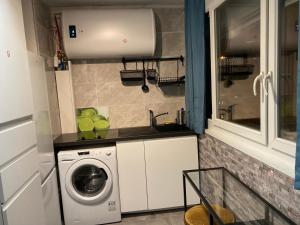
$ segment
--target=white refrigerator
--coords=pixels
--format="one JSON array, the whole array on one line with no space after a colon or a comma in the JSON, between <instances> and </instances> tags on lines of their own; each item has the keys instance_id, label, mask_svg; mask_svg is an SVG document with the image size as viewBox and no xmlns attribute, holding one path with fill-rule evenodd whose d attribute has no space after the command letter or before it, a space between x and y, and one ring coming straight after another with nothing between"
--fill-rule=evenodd
<instances>
[{"instance_id":1,"label":"white refrigerator","mask_svg":"<svg viewBox=\"0 0 300 225\"><path fill-rule=\"evenodd\" d=\"M22 9L20 0L0 0L0 7L0 117L0 225L60 225L58 197L54 165L52 144L50 139L51 129L47 128L46 103L36 105L37 98L33 98L32 91L35 97L39 95L40 99L45 98L42 92L37 94L40 90L33 88L37 84L39 89L42 78L37 74L31 73L35 69L29 68L25 37ZM31 62L37 63L36 58L30 55ZM39 79L35 80L34 76L39 76ZM53 222L53 218L58 220Z\"/></svg>"}]
</instances>

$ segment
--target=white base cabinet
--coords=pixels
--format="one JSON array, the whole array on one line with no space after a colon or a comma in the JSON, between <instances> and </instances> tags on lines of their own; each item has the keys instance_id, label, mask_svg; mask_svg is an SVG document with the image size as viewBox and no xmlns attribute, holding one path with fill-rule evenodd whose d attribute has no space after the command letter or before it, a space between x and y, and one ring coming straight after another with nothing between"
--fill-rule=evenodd
<instances>
[{"instance_id":1,"label":"white base cabinet","mask_svg":"<svg viewBox=\"0 0 300 225\"><path fill-rule=\"evenodd\" d=\"M121 208L122 213L175 208L182 207L184 203L183 200L183 185L182 170L198 169L198 157L197 136L187 136L185 137L164 138L141 141L129 141L117 143L117 150ZM199 203L199 199L188 184L187 186L188 204L194 204Z\"/></svg>"},{"instance_id":2,"label":"white base cabinet","mask_svg":"<svg viewBox=\"0 0 300 225\"><path fill-rule=\"evenodd\" d=\"M126 142L118 143L117 144L118 174L119 174L119 186L121 206L121 212L125 213L128 212L143 211L148 209L147 202L147 187L145 166L144 143L143 141Z\"/></svg>"},{"instance_id":3,"label":"white base cabinet","mask_svg":"<svg viewBox=\"0 0 300 225\"><path fill-rule=\"evenodd\" d=\"M146 170L147 178L148 208L151 210L158 209L179 207L183 206L184 199L183 198L183 185L182 170L197 169L198 167L197 137L186 137L170 138L154 140L148 140L144 141L145 149ZM191 204L199 203L197 196L187 184L187 197L190 197L189 202Z\"/></svg>"}]
</instances>

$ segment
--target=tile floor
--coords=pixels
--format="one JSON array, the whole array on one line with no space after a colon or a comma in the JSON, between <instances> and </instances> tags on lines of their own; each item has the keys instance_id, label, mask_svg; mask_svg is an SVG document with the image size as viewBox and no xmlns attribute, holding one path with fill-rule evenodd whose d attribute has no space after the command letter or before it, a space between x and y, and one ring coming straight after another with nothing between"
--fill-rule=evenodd
<instances>
[{"instance_id":1,"label":"tile floor","mask_svg":"<svg viewBox=\"0 0 300 225\"><path fill-rule=\"evenodd\" d=\"M181 211L173 211L171 212L151 213L144 214L138 215L128 215L122 216L122 222L113 224L116 225L184 225L183 217L185 212Z\"/></svg>"}]
</instances>

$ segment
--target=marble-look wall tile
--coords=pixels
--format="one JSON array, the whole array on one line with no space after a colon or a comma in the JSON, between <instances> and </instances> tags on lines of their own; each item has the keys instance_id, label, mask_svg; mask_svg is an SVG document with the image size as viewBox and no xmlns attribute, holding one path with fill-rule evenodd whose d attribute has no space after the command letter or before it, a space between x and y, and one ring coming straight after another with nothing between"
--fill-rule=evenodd
<instances>
[{"instance_id":1,"label":"marble-look wall tile","mask_svg":"<svg viewBox=\"0 0 300 225\"><path fill-rule=\"evenodd\" d=\"M117 64L76 64L72 66L72 71L74 87L75 102L76 108L91 107L96 107L105 106L109 108L110 116L112 127L121 127L144 126L149 125L149 109L154 110L155 114L165 112L169 112L169 115L164 117L159 118L158 122L162 123L165 121L175 121L176 115L176 111L185 107L184 86L176 86L158 87L157 85L148 83L149 89L149 93L144 93L141 89L141 85L126 86L121 82L119 73L122 66L122 64Z\"/></svg>"},{"instance_id":2,"label":"marble-look wall tile","mask_svg":"<svg viewBox=\"0 0 300 225\"><path fill-rule=\"evenodd\" d=\"M184 32L181 32L177 33L162 33L161 38L163 39L159 40L158 47L161 48L161 55L164 56L172 56L185 55L185 50L184 45L185 47L184 40L185 42L184 36Z\"/></svg>"},{"instance_id":3,"label":"marble-look wall tile","mask_svg":"<svg viewBox=\"0 0 300 225\"><path fill-rule=\"evenodd\" d=\"M111 124L111 128L119 128L132 127L145 126L149 125L147 113L146 113L144 105L138 104L134 104L124 105L125 104L121 105L112 106L109 108L109 112Z\"/></svg>"},{"instance_id":4,"label":"marble-look wall tile","mask_svg":"<svg viewBox=\"0 0 300 225\"><path fill-rule=\"evenodd\" d=\"M158 32L183 32L184 30L184 9L182 8L159 8L154 10L155 15L158 17L158 22L157 26L158 28Z\"/></svg>"},{"instance_id":5,"label":"marble-look wall tile","mask_svg":"<svg viewBox=\"0 0 300 225\"><path fill-rule=\"evenodd\" d=\"M97 96L97 89L96 84L78 84L74 85L74 95L75 105L77 108L94 107L98 106L98 99L94 97Z\"/></svg>"},{"instance_id":6,"label":"marble-look wall tile","mask_svg":"<svg viewBox=\"0 0 300 225\"><path fill-rule=\"evenodd\" d=\"M121 83L117 81L118 82L108 82L100 84L97 84L97 93L99 104L105 106L119 106L125 104L143 104L143 93L139 87L135 86L125 86L121 84Z\"/></svg>"},{"instance_id":7,"label":"marble-look wall tile","mask_svg":"<svg viewBox=\"0 0 300 225\"><path fill-rule=\"evenodd\" d=\"M40 0L33 0L33 4L34 12L35 21L45 27L49 28L50 22L50 11L49 7L48 7Z\"/></svg>"},{"instance_id":8,"label":"marble-look wall tile","mask_svg":"<svg viewBox=\"0 0 300 225\"><path fill-rule=\"evenodd\" d=\"M180 86L164 87L161 88L155 85L151 85L150 83L149 88L149 93L148 93L144 95L145 101L145 102L150 104L161 103L169 103L176 102L181 101L179 102L184 102L184 86Z\"/></svg>"},{"instance_id":9,"label":"marble-look wall tile","mask_svg":"<svg viewBox=\"0 0 300 225\"><path fill-rule=\"evenodd\" d=\"M119 63L103 63L99 64L94 64L90 66L96 70L94 71L98 71L95 74L95 80L99 85L99 83L103 83L115 81L120 81L120 70L124 69L123 68L123 65Z\"/></svg>"},{"instance_id":10,"label":"marble-look wall tile","mask_svg":"<svg viewBox=\"0 0 300 225\"><path fill-rule=\"evenodd\" d=\"M158 8L153 10L156 16L156 30L157 32L156 37L157 41L155 55L158 56L168 56L185 55L184 40L184 8Z\"/></svg>"},{"instance_id":11,"label":"marble-look wall tile","mask_svg":"<svg viewBox=\"0 0 300 225\"><path fill-rule=\"evenodd\" d=\"M186 74L185 67L182 63L181 61L172 61L168 62L161 62L160 65L160 70L159 72L161 77L181 77L185 75Z\"/></svg>"},{"instance_id":12,"label":"marble-look wall tile","mask_svg":"<svg viewBox=\"0 0 300 225\"><path fill-rule=\"evenodd\" d=\"M95 83L95 79L97 71L91 69L91 64L72 64L72 80L74 85L81 84L86 84Z\"/></svg>"},{"instance_id":13,"label":"marble-look wall tile","mask_svg":"<svg viewBox=\"0 0 300 225\"><path fill-rule=\"evenodd\" d=\"M145 94L141 89L142 83L128 84L124 85L121 81L120 76L120 70L124 70L122 62L117 62L105 60L74 60L72 67L72 75L74 87L75 99L75 103L76 107L96 107L105 106L109 108L110 122L112 128L143 126L149 125L149 108L153 109L156 114L163 112L169 112L168 116L159 118L160 124L166 120L175 121L177 110L185 106L184 90L184 86L177 86L159 87L151 82L147 81L150 91ZM184 54L184 20L183 9L173 8L168 9L165 8L161 9L154 9L156 15L156 19L158 31L157 56L176 56ZM169 76L176 76L177 72L177 66L176 62L163 62L159 65L161 74ZM127 63L126 69L143 69L142 63ZM180 76L185 74L185 67L179 64L179 72ZM152 68L152 63L144 65L147 68ZM157 64L154 63L153 68L157 69Z\"/></svg>"}]
</instances>

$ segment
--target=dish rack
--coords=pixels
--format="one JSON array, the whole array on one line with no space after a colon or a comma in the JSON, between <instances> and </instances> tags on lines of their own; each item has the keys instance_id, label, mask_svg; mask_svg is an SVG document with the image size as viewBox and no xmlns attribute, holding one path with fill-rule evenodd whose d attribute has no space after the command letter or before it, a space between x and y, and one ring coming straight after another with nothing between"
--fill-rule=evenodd
<instances>
[{"instance_id":1,"label":"dish rack","mask_svg":"<svg viewBox=\"0 0 300 225\"><path fill-rule=\"evenodd\" d=\"M184 75L179 77L172 77L170 76L166 77L162 77L158 75L158 85L161 86L176 85L180 85L185 83L185 77Z\"/></svg>"},{"instance_id":2,"label":"dish rack","mask_svg":"<svg viewBox=\"0 0 300 225\"><path fill-rule=\"evenodd\" d=\"M162 57L158 58L154 57L148 58L131 58L129 59L123 58L122 61L124 68L124 70L120 71L121 79L123 81L139 81L147 78L150 81L154 81L160 86L177 85L181 85L185 83L185 75L183 75L179 76L179 63L181 63L183 67L184 65L184 58L182 55L178 57ZM177 74L174 76L161 76L159 66L157 66L158 71L156 71L153 67L154 61L157 65L163 61L177 61ZM128 62L135 62L137 65L138 61L143 63L143 67L146 62L152 62L152 68L150 69L145 69L144 67L144 78L142 75L143 71L135 70L137 71L131 70L133 71L126 70L126 63L130 63Z\"/></svg>"},{"instance_id":3,"label":"dish rack","mask_svg":"<svg viewBox=\"0 0 300 225\"><path fill-rule=\"evenodd\" d=\"M182 56L176 60L177 62L177 71L176 76L161 76L159 72L157 78L157 80L158 86L162 86L177 85L181 85L185 83L185 75L183 75L179 76L179 63L180 61L183 67L184 63L184 60Z\"/></svg>"}]
</instances>

